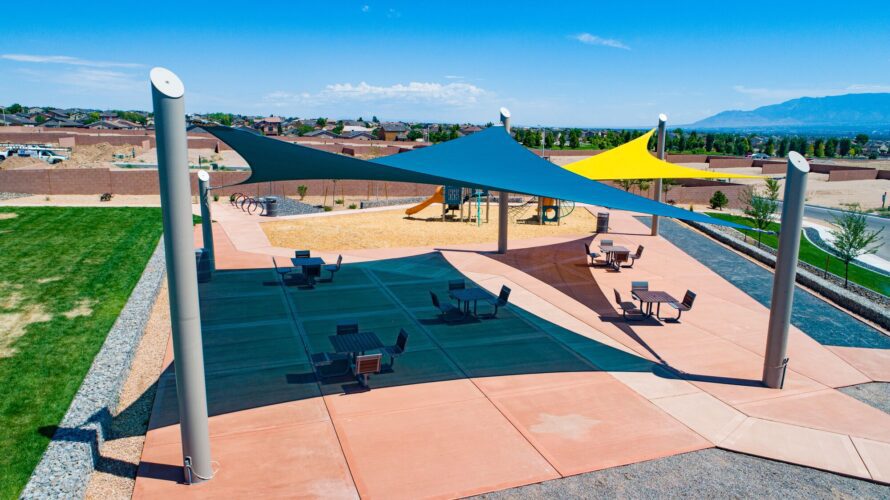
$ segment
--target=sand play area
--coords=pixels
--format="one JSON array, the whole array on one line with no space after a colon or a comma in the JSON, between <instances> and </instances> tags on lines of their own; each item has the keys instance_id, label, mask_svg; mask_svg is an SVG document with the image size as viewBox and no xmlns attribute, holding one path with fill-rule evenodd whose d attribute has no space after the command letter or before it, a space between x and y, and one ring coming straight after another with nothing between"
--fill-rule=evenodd
<instances>
[{"instance_id":1,"label":"sand play area","mask_svg":"<svg viewBox=\"0 0 890 500\"><path fill-rule=\"evenodd\" d=\"M267 222L260 224L273 246L292 248L311 248L317 251L327 251L381 248L424 247L461 244L497 242L497 206L492 204L489 222L480 225L457 221L441 222L441 205L434 204L411 217L406 216L404 208L370 212L355 212L334 217L327 216L309 217L284 221ZM541 225L518 222L509 224L509 236L511 240L551 236L587 235L595 231L596 219L586 208L576 207L574 211L558 225L551 223ZM524 217L530 217L537 212L532 207L525 211Z\"/></svg>"}]
</instances>

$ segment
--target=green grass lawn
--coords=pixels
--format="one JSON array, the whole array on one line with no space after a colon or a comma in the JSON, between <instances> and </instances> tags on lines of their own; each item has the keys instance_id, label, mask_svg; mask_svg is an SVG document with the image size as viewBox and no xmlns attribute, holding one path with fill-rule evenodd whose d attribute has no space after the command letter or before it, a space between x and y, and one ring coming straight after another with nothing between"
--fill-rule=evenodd
<instances>
[{"instance_id":1,"label":"green grass lawn","mask_svg":"<svg viewBox=\"0 0 890 500\"><path fill-rule=\"evenodd\" d=\"M98 208L0 207L0 365L0 499L17 498L49 442L53 426L59 424L109 331L138 280L162 233L160 208Z\"/></svg>"},{"instance_id":2,"label":"green grass lawn","mask_svg":"<svg viewBox=\"0 0 890 500\"><path fill-rule=\"evenodd\" d=\"M890 279L880 274L852 264L849 267L849 280L862 286L886 295L890 295ZM829 254L818 247L802 236L801 241L799 259L820 269L825 270L826 258ZM709 216L746 225L753 226L751 219L746 217L716 212L708 212ZM830 273L843 277L845 267L842 261L835 256L831 256L828 269ZM761 243L774 249L778 247L778 236L773 234L762 234ZM749 241L756 245L757 231L742 230L753 240ZM780 225L776 223L771 223L769 230L778 231Z\"/></svg>"}]
</instances>

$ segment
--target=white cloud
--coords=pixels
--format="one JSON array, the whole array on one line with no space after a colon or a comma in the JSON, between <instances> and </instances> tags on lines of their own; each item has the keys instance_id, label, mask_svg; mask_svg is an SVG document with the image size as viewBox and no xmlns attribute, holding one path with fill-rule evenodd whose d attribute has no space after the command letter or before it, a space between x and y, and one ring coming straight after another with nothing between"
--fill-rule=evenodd
<instances>
[{"instance_id":1,"label":"white cloud","mask_svg":"<svg viewBox=\"0 0 890 500\"><path fill-rule=\"evenodd\" d=\"M264 104L276 106L286 106L296 104L315 105L363 101L381 101L411 103L443 104L457 107L475 105L481 97L487 94L486 90L468 83L456 82L449 83L415 82L385 86L371 85L365 82L359 84L345 83L337 83L328 85L321 91L313 94L305 92L297 93L278 91L267 94L264 98Z\"/></svg>"},{"instance_id":2,"label":"white cloud","mask_svg":"<svg viewBox=\"0 0 890 500\"><path fill-rule=\"evenodd\" d=\"M362 6L361 11L366 13L370 11L370 6L366 4Z\"/></svg>"},{"instance_id":3,"label":"white cloud","mask_svg":"<svg viewBox=\"0 0 890 500\"><path fill-rule=\"evenodd\" d=\"M465 79L465 77L464 76L456 75L445 75L445 78L448 79L454 80L457 79Z\"/></svg>"},{"instance_id":4,"label":"white cloud","mask_svg":"<svg viewBox=\"0 0 890 500\"><path fill-rule=\"evenodd\" d=\"M743 85L736 85L732 87L734 91L747 96L756 101L783 101L803 97L815 97L856 93L865 93L890 92L890 85L878 84L853 84L843 87L833 87L789 88L748 87Z\"/></svg>"},{"instance_id":5,"label":"white cloud","mask_svg":"<svg viewBox=\"0 0 890 500\"><path fill-rule=\"evenodd\" d=\"M66 87L70 90L80 90L92 92L143 92L147 85L145 80L140 81L133 74L110 70L79 67L71 70L57 71L21 69L16 72L33 81L56 86Z\"/></svg>"},{"instance_id":6,"label":"white cloud","mask_svg":"<svg viewBox=\"0 0 890 500\"><path fill-rule=\"evenodd\" d=\"M402 14L401 13L401 12L395 9L391 8L389 8L387 13L387 17L390 18L400 18Z\"/></svg>"},{"instance_id":7,"label":"white cloud","mask_svg":"<svg viewBox=\"0 0 890 500\"><path fill-rule=\"evenodd\" d=\"M105 68L113 67L126 68L133 68L142 67L142 64L89 60L70 56L52 55L14 54L1 54L0 58L20 62L48 64L59 64L90 67Z\"/></svg>"},{"instance_id":8,"label":"white cloud","mask_svg":"<svg viewBox=\"0 0 890 500\"><path fill-rule=\"evenodd\" d=\"M630 47L617 40L613 39L604 38L584 32L570 37L571 38L587 45L593 45L602 46L627 50L631 50Z\"/></svg>"}]
</instances>

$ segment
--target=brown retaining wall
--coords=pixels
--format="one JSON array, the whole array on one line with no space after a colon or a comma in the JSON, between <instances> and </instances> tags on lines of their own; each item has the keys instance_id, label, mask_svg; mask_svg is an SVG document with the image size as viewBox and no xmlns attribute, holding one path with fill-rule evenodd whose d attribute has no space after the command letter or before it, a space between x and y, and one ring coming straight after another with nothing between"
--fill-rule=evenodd
<instances>
[{"instance_id":1,"label":"brown retaining wall","mask_svg":"<svg viewBox=\"0 0 890 500\"><path fill-rule=\"evenodd\" d=\"M828 182L840 181L863 180L873 180L877 178L878 171L875 169L868 169L864 170L833 170L829 173Z\"/></svg>"},{"instance_id":2,"label":"brown retaining wall","mask_svg":"<svg viewBox=\"0 0 890 500\"><path fill-rule=\"evenodd\" d=\"M751 158L725 157L710 157L708 163L711 168L737 168L752 167L754 160Z\"/></svg>"}]
</instances>

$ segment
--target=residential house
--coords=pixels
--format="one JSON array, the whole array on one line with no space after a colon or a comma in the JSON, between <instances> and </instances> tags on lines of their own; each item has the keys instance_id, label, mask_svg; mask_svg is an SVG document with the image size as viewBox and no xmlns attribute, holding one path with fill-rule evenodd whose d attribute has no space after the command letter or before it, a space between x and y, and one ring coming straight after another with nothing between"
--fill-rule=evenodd
<instances>
[{"instance_id":1,"label":"residential house","mask_svg":"<svg viewBox=\"0 0 890 500\"><path fill-rule=\"evenodd\" d=\"M38 125L35 121L26 116L19 114L0 114L0 126L25 126L32 127Z\"/></svg>"},{"instance_id":2,"label":"residential house","mask_svg":"<svg viewBox=\"0 0 890 500\"><path fill-rule=\"evenodd\" d=\"M405 139L400 139L405 141L408 128L404 123L395 123L383 123L376 129L378 138L389 141L401 140L397 138L401 134L405 136Z\"/></svg>"},{"instance_id":3,"label":"residential house","mask_svg":"<svg viewBox=\"0 0 890 500\"><path fill-rule=\"evenodd\" d=\"M51 119L39 124L45 128L82 128L85 126L78 122L73 121L64 119Z\"/></svg>"},{"instance_id":4,"label":"residential house","mask_svg":"<svg viewBox=\"0 0 890 500\"><path fill-rule=\"evenodd\" d=\"M281 135L282 131L281 129L282 119L281 117L273 116L255 119L253 124L254 128L260 131L263 135L270 136L276 136Z\"/></svg>"},{"instance_id":5,"label":"residential house","mask_svg":"<svg viewBox=\"0 0 890 500\"><path fill-rule=\"evenodd\" d=\"M474 125L469 125L459 128L459 132L465 136L468 135L478 132L482 130L482 128Z\"/></svg>"},{"instance_id":6,"label":"residential house","mask_svg":"<svg viewBox=\"0 0 890 500\"><path fill-rule=\"evenodd\" d=\"M352 131L348 132L344 131L341 135L342 138L352 140L367 141L376 139L376 137L368 131Z\"/></svg>"},{"instance_id":7,"label":"residential house","mask_svg":"<svg viewBox=\"0 0 890 500\"><path fill-rule=\"evenodd\" d=\"M310 137L323 139L327 138L334 139L341 137L330 130L324 129L319 130L314 130L303 135L303 137Z\"/></svg>"}]
</instances>

